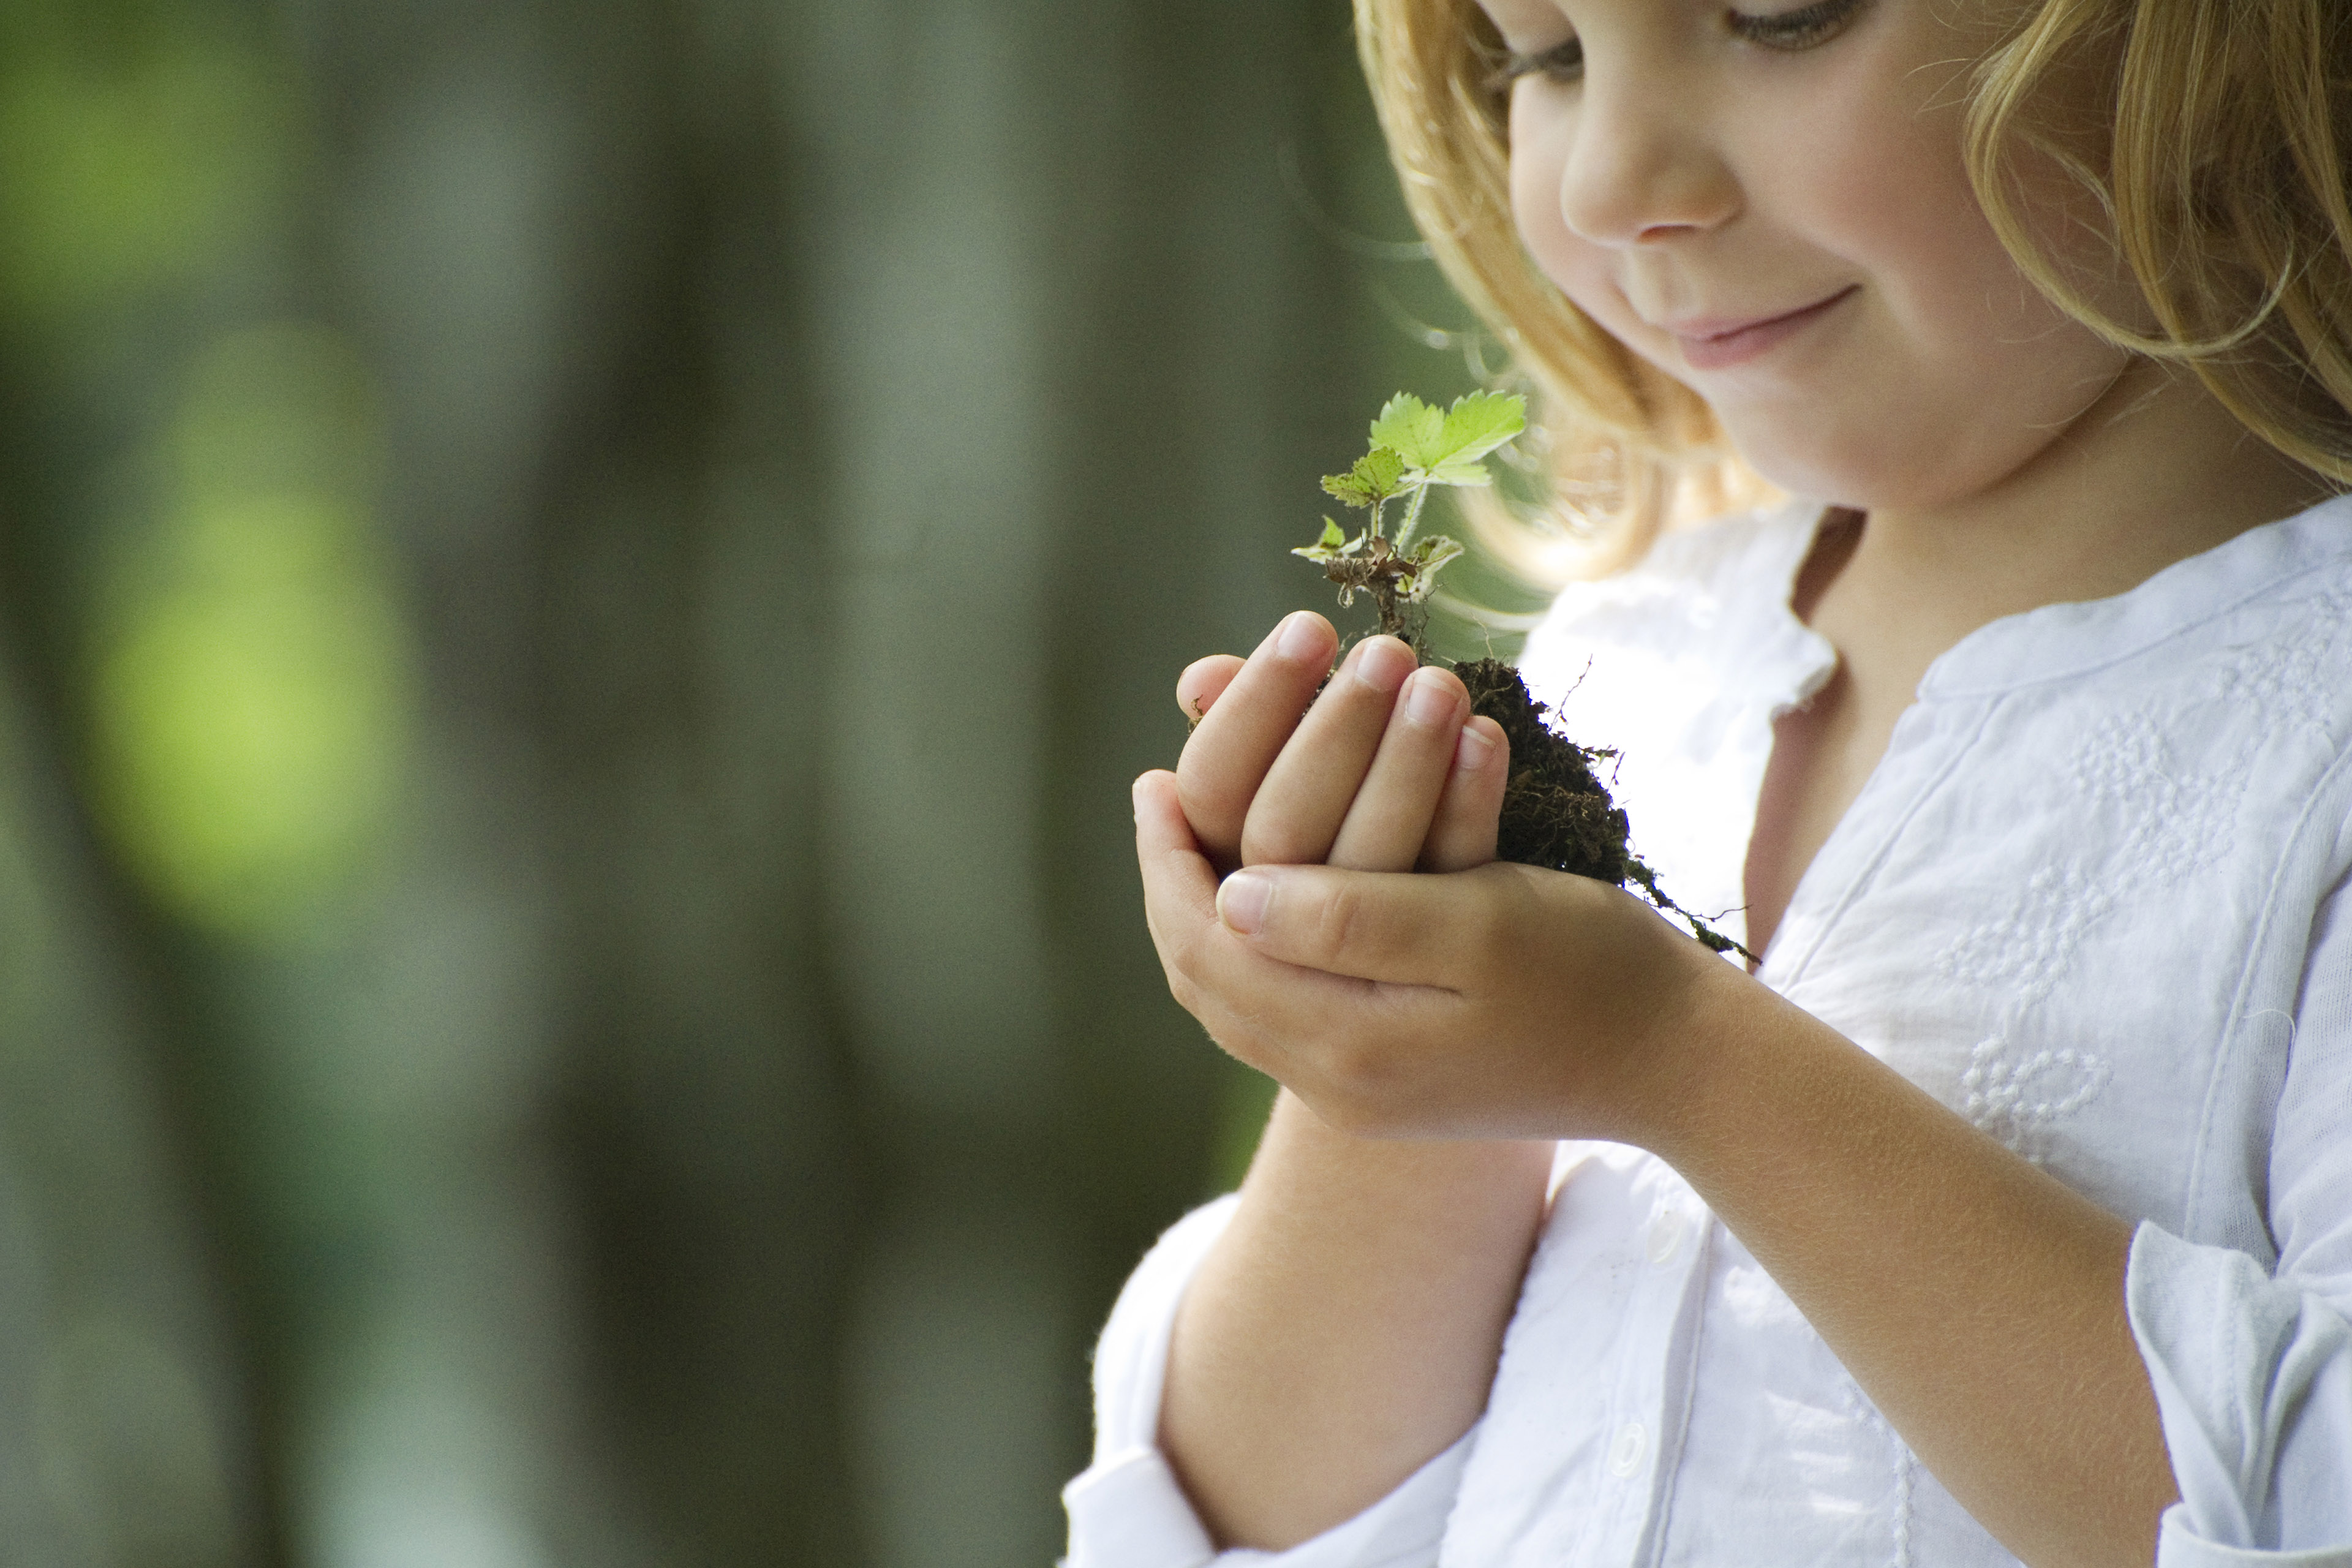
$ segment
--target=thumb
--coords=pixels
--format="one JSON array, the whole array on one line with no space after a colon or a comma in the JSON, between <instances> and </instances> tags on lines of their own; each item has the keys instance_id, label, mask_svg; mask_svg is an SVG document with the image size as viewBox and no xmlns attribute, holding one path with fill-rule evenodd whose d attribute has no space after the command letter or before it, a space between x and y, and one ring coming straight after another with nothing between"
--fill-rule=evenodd
<instances>
[{"instance_id":1,"label":"thumb","mask_svg":"<svg viewBox=\"0 0 2352 1568\"><path fill-rule=\"evenodd\" d=\"M1517 868L1492 866L1454 874L1360 872L1324 867L1265 865L1243 869L1226 878L1217 891L1217 914L1226 927L1264 955L1300 967L1375 982L1458 989L1469 968L1464 955L1485 952L1508 919L1502 911L1512 902Z\"/></svg>"}]
</instances>

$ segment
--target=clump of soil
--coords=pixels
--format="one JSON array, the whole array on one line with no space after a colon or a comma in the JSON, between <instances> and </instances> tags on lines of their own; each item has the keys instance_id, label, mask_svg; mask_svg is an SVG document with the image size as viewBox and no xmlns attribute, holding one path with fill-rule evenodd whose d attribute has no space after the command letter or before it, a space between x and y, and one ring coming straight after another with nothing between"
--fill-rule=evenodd
<instances>
[{"instance_id":1,"label":"clump of soil","mask_svg":"<svg viewBox=\"0 0 2352 1568\"><path fill-rule=\"evenodd\" d=\"M1345 473L1324 477L1323 489L1347 506L1370 513L1361 532L1352 539L1328 515L1318 541L1291 552L1320 565L1344 607L1367 592L1374 600L1381 633L1401 638L1424 664L1427 605L1438 571L1465 552L1459 542L1435 534L1413 541L1431 489L1491 484L1483 460L1525 429L1526 398L1517 395L1476 391L1442 409L1400 392L1371 424L1370 450ZM1469 692L1475 712L1496 720L1508 739L1511 764L1498 834L1498 858L1639 889L1656 907L1685 921L1699 942L1715 951L1754 956L1674 902L1659 889L1655 873L1629 850L1628 822L1591 768L1615 752L1578 746L1544 722L1548 706L1533 700L1515 668L1489 658L1454 666ZM1404 497L1407 510L1393 539L1384 530L1385 510Z\"/></svg>"},{"instance_id":2,"label":"clump of soil","mask_svg":"<svg viewBox=\"0 0 2352 1568\"><path fill-rule=\"evenodd\" d=\"M1613 750L1584 747L1570 741L1545 722L1549 706L1533 699L1517 669L1498 659L1486 658L1459 663L1453 668L1468 690L1473 710L1499 723L1508 742L1511 768L1501 813L1496 857L1503 860L1567 872L1623 887L1632 884L1661 910L1680 917L1702 943L1714 951L1754 955L1674 902L1658 888L1656 873L1629 850L1629 820L1593 771L1593 763L1617 755Z\"/></svg>"}]
</instances>

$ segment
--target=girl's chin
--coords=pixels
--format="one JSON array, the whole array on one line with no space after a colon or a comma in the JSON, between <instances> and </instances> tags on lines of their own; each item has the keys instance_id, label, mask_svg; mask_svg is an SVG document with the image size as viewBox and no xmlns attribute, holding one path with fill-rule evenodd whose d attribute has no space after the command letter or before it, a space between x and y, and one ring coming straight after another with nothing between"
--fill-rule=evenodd
<instances>
[{"instance_id":1,"label":"girl's chin","mask_svg":"<svg viewBox=\"0 0 2352 1568\"><path fill-rule=\"evenodd\" d=\"M1722 422L1731 443L1748 466L1769 484L1796 496L1857 510L1904 506L1916 500L1922 477L1915 464L1903 461L1902 442L1890 440L1884 429L1847 446L1824 444L1819 426L1794 433L1783 427L1756 428L1725 416Z\"/></svg>"},{"instance_id":2,"label":"girl's chin","mask_svg":"<svg viewBox=\"0 0 2352 1568\"><path fill-rule=\"evenodd\" d=\"M1825 461L1817 454L1792 451L1769 444L1742 440L1734 433L1731 443L1750 468L1769 484L1792 495L1843 506L1865 507L1868 503L1857 498L1870 493L1877 488L1860 481L1847 465Z\"/></svg>"}]
</instances>

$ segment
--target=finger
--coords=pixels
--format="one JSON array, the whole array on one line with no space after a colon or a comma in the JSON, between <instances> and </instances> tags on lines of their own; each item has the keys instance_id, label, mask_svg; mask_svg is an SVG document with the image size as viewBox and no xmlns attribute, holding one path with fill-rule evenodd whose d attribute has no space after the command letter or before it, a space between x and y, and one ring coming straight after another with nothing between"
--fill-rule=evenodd
<instances>
[{"instance_id":1,"label":"finger","mask_svg":"<svg viewBox=\"0 0 2352 1568\"><path fill-rule=\"evenodd\" d=\"M1227 877L1217 891L1216 909L1224 928L1244 938L1250 950L1286 964L1389 985L1464 990L1473 973L1508 962L1503 950L1515 926L1531 917L1523 868L1498 864L1444 876L1363 872L1324 867L1270 866L1244 868Z\"/></svg>"},{"instance_id":2,"label":"finger","mask_svg":"<svg viewBox=\"0 0 2352 1568\"><path fill-rule=\"evenodd\" d=\"M1496 858L1500 811L1509 775L1509 742L1500 725L1490 718L1482 716L1471 718L1458 735L1454 758L1419 863L1421 869L1438 872L1463 870L1485 864Z\"/></svg>"},{"instance_id":3,"label":"finger","mask_svg":"<svg viewBox=\"0 0 2352 1568\"><path fill-rule=\"evenodd\" d=\"M1206 718L1206 714L1244 666L1245 660L1232 655L1212 655L1193 662L1180 676L1176 689L1177 700L1189 720L1197 724Z\"/></svg>"},{"instance_id":4,"label":"finger","mask_svg":"<svg viewBox=\"0 0 2352 1568\"><path fill-rule=\"evenodd\" d=\"M1433 667L1418 670L1406 681L1392 710L1370 765L1351 802L1325 862L1354 869L1397 871L1412 869L1423 852L1454 758L1470 700L1461 681L1452 672Z\"/></svg>"},{"instance_id":5,"label":"finger","mask_svg":"<svg viewBox=\"0 0 2352 1568\"><path fill-rule=\"evenodd\" d=\"M1265 773L1246 815L1240 844L1242 863L1315 864L1327 858L1386 731L1401 689L1418 665L1412 652L1395 637L1375 637L1355 646Z\"/></svg>"},{"instance_id":6,"label":"finger","mask_svg":"<svg viewBox=\"0 0 2352 1568\"><path fill-rule=\"evenodd\" d=\"M1133 788L1139 854L1150 932L1175 996L1226 1049L1261 1068L1273 1068L1277 1050L1312 1041L1339 1020L1361 1017L1368 1006L1393 1012L1396 991L1339 975L1301 969L1254 950L1219 921L1214 874L1200 853L1179 802L1172 774L1155 771L1138 778Z\"/></svg>"},{"instance_id":7,"label":"finger","mask_svg":"<svg viewBox=\"0 0 2352 1568\"><path fill-rule=\"evenodd\" d=\"M1181 803L1204 852L1220 864L1231 865L1238 854L1247 813L1268 771L1307 712L1337 647L1337 635L1325 619L1309 612L1296 612L1278 625L1230 681L1186 743L1176 772Z\"/></svg>"},{"instance_id":8,"label":"finger","mask_svg":"<svg viewBox=\"0 0 2352 1568\"><path fill-rule=\"evenodd\" d=\"M1209 1000L1203 953L1216 945L1220 930L1215 910L1217 874L1202 854L1183 810L1174 775L1157 769L1137 778L1133 787L1138 859L1143 885L1146 923L1175 999L1215 1034L1216 1028L1202 1012Z\"/></svg>"},{"instance_id":9,"label":"finger","mask_svg":"<svg viewBox=\"0 0 2352 1568\"><path fill-rule=\"evenodd\" d=\"M1217 876L1202 853L1181 804L1173 773L1155 769L1138 777L1133 786L1138 859L1145 883L1147 920L1158 940L1163 925L1186 918L1196 922L1205 916L1213 918Z\"/></svg>"}]
</instances>

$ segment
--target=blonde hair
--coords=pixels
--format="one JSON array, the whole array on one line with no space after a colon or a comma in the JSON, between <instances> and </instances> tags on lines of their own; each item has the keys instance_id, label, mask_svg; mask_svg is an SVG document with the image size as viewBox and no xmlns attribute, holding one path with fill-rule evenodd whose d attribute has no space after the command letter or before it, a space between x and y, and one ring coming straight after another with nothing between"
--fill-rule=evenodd
<instances>
[{"instance_id":1,"label":"blonde hair","mask_svg":"<svg viewBox=\"0 0 2352 1568\"><path fill-rule=\"evenodd\" d=\"M2352 484L2352 230L2342 147L2352 132L2352 30L2331 0L2017 0L2000 42L1977 64L1965 122L1969 173L1995 230L2025 275L2061 309L2110 342L2193 373L2259 438L2339 484ZM1583 545L1563 549L1559 531L1514 525L1492 507L1472 511L1471 523L1506 561L1538 577L1594 572L1634 559L1671 521L1720 510L1764 494L1697 395L1630 353L1564 297L1523 252L1510 214L1504 46L1475 0L1355 0L1360 52L1409 208L1451 284L1509 350L1516 374L1537 395L1558 510ZM2046 254L2019 206L2021 153L2055 161L2103 213L2111 257L2145 300L2146 320L2123 320L2097 301L2077 268ZM2095 71L2114 108L2107 124L2087 128L2045 121L2043 87L2058 76Z\"/></svg>"}]
</instances>

